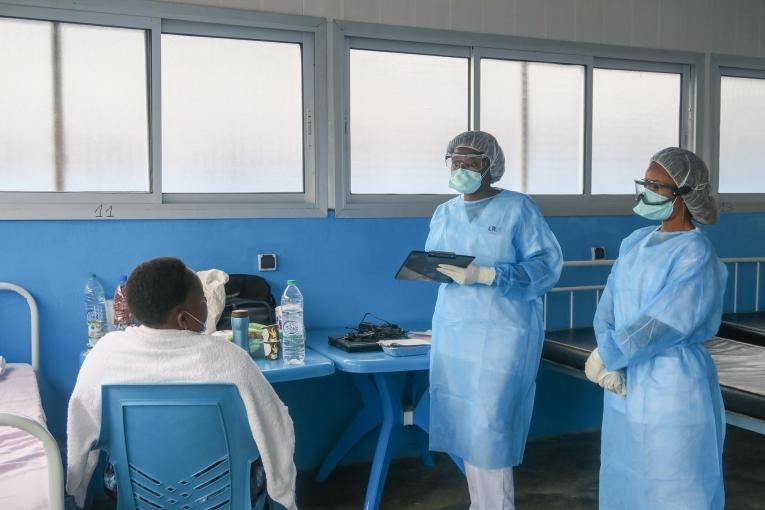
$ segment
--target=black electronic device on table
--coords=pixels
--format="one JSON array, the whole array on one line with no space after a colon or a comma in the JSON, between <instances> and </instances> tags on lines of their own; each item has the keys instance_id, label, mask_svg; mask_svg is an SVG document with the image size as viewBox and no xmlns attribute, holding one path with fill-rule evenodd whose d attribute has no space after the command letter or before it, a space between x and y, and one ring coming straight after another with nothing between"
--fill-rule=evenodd
<instances>
[{"instance_id":1,"label":"black electronic device on table","mask_svg":"<svg viewBox=\"0 0 765 510\"><path fill-rule=\"evenodd\" d=\"M329 337L329 344L350 353L380 351L381 349L377 342L381 340L406 338L408 332L398 326L382 319L378 319L385 323L383 324L377 324L365 322L366 317L372 314L367 313L356 328L347 328L350 330L344 335Z\"/></svg>"},{"instance_id":2,"label":"black electronic device on table","mask_svg":"<svg viewBox=\"0 0 765 510\"><path fill-rule=\"evenodd\" d=\"M437 271L438 264L447 264L465 268L474 260L474 256L460 255L451 252L429 251L418 251L414 250L408 255L396 274L395 278L401 280L414 280L441 283L452 283L453 279Z\"/></svg>"}]
</instances>

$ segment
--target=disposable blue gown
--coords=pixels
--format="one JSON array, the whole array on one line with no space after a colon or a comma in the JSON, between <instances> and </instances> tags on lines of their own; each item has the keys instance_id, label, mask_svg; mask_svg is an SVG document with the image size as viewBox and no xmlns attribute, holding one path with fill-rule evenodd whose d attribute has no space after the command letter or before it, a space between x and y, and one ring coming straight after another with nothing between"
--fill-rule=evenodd
<instances>
[{"instance_id":1,"label":"disposable blue gown","mask_svg":"<svg viewBox=\"0 0 765 510\"><path fill-rule=\"evenodd\" d=\"M536 205L525 195L505 190L493 197L473 204L457 197L441 205L432 217L426 249L473 255L479 266L493 266L496 270L495 283L490 286L478 284L464 286L453 283L440 285L433 320L433 339L430 376L430 450L451 453L478 467L493 469L514 466L521 462L530 422L535 394L535 382L543 341L543 307L540 297L557 282L562 266L562 257L559 245Z\"/></svg>"},{"instance_id":2,"label":"disposable blue gown","mask_svg":"<svg viewBox=\"0 0 765 510\"><path fill-rule=\"evenodd\" d=\"M594 324L600 356L609 370L626 370L627 398L605 391L601 449L600 510L637 510L658 509L689 510L722 509L724 505L722 462L725 420L723 403L715 365L703 343L715 334L720 326L727 272L705 234L698 230L672 233L660 232L655 226L638 230L624 240L596 313Z\"/></svg>"}]
</instances>

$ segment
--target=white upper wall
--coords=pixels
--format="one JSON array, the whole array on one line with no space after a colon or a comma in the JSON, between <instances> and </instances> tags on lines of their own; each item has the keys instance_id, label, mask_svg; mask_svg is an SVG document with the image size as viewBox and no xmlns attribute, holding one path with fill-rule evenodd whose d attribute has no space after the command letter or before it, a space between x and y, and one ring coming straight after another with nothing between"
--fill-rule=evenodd
<instances>
[{"instance_id":1,"label":"white upper wall","mask_svg":"<svg viewBox=\"0 0 765 510\"><path fill-rule=\"evenodd\" d=\"M765 57L765 0L165 0L177 2L307 15L335 19L535 37L559 40L603 43L620 45Z\"/></svg>"}]
</instances>

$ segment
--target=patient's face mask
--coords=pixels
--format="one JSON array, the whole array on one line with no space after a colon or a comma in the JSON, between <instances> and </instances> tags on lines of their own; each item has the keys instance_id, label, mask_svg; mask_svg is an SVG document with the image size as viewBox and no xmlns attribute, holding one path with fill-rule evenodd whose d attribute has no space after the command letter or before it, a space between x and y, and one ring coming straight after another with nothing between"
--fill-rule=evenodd
<instances>
[{"instance_id":1,"label":"patient's face mask","mask_svg":"<svg viewBox=\"0 0 765 510\"><path fill-rule=\"evenodd\" d=\"M184 314L190 317L196 322L200 325L200 329L195 331L196 332L200 333L204 333L206 329L206 325L196 317L192 314L186 311L183 311Z\"/></svg>"},{"instance_id":2,"label":"patient's face mask","mask_svg":"<svg viewBox=\"0 0 765 510\"><path fill-rule=\"evenodd\" d=\"M672 214L674 210L674 204L675 200L650 190L651 189L645 189L639 198L637 205L632 209L635 213L647 219L662 221L668 219Z\"/></svg>"}]
</instances>

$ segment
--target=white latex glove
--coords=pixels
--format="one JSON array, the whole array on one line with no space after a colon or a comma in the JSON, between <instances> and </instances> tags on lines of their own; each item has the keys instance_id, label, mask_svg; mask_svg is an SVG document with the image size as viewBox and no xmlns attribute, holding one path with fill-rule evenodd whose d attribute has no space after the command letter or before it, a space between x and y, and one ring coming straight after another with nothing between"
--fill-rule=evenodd
<instances>
[{"instance_id":1,"label":"white latex glove","mask_svg":"<svg viewBox=\"0 0 765 510\"><path fill-rule=\"evenodd\" d=\"M601 375L608 371L607 370L600 357L597 348L595 348L587 359L585 366L585 376L592 382L598 384L600 380Z\"/></svg>"},{"instance_id":2,"label":"white latex glove","mask_svg":"<svg viewBox=\"0 0 765 510\"><path fill-rule=\"evenodd\" d=\"M466 269L458 266L443 264L439 264L436 270L441 273L449 277L455 282L461 285L469 285L477 283L488 285L493 283L496 276L496 270L492 267L485 267L470 263Z\"/></svg>"},{"instance_id":3,"label":"white latex glove","mask_svg":"<svg viewBox=\"0 0 765 510\"><path fill-rule=\"evenodd\" d=\"M585 366L585 375L591 381L599 385L606 390L611 391L623 397L626 395L626 386L623 371L609 371L602 361L596 347L587 360Z\"/></svg>"},{"instance_id":4,"label":"white latex glove","mask_svg":"<svg viewBox=\"0 0 765 510\"><path fill-rule=\"evenodd\" d=\"M626 385L623 371L607 371L602 377L599 383L600 386L606 390L610 391L622 397L626 397Z\"/></svg>"}]
</instances>

